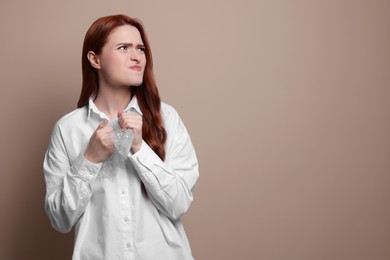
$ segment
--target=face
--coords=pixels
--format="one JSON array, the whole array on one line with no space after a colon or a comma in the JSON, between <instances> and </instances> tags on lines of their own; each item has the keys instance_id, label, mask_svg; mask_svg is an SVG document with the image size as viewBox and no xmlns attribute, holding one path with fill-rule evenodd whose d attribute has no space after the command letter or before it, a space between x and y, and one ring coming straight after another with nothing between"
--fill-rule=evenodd
<instances>
[{"instance_id":1,"label":"face","mask_svg":"<svg viewBox=\"0 0 390 260\"><path fill-rule=\"evenodd\" d=\"M110 34L105 45L104 45L100 54L95 57L96 66L92 65L98 70L99 76L100 84L105 84L114 87L121 87L138 86L142 84L145 66L146 64L145 48L140 33L136 27L129 25L123 25L113 30Z\"/></svg>"}]
</instances>

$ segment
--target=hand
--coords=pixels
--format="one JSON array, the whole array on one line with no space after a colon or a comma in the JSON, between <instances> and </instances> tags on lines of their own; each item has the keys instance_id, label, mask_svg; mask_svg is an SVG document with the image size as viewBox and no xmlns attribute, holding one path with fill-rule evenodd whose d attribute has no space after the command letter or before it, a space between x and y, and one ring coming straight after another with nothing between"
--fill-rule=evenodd
<instances>
[{"instance_id":1,"label":"hand","mask_svg":"<svg viewBox=\"0 0 390 260\"><path fill-rule=\"evenodd\" d=\"M83 156L89 161L93 163L99 163L104 161L112 154L114 150L113 135L113 126L109 125L109 121L106 121L99 125L91 137L86 151Z\"/></svg>"},{"instance_id":2,"label":"hand","mask_svg":"<svg viewBox=\"0 0 390 260\"><path fill-rule=\"evenodd\" d=\"M118 122L121 128L124 129L131 129L133 134L133 142L131 148L134 153L138 151L141 147L142 143L142 126L143 120L142 116L137 113L133 112L127 112L119 111L118 114Z\"/></svg>"}]
</instances>

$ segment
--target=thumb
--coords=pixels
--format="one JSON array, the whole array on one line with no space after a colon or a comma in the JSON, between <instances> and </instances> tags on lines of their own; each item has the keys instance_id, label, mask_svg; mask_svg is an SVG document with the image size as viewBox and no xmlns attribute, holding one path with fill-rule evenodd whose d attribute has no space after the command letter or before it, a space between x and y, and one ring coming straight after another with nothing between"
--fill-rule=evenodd
<instances>
[{"instance_id":1,"label":"thumb","mask_svg":"<svg viewBox=\"0 0 390 260\"><path fill-rule=\"evenodd\" d=\"M103 128L109 124L109 121L107 120L103 122L104 123L99 124L95 131L96 131Z\"/></svg>"}]
</instances>

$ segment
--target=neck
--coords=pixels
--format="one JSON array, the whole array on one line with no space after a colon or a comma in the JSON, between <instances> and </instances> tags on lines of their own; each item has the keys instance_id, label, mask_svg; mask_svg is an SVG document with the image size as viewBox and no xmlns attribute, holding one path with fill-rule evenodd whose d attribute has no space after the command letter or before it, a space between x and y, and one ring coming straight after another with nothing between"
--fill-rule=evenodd
<instances>
[{"instance_id":1,"label":"neck","mask_svg":"<svg viewBox=\"0 0 390 260\"><path fill-rule=\"evenodd\" d=\"M96 98L94 102L98 109L107 115L111 119L116 118L119 110L120 111L124 110L130 101L131 97L131 93L130 88L117 88L113 89L113 88L107 89L109 88L100 87Z\"/></svg>"}]
</instances>

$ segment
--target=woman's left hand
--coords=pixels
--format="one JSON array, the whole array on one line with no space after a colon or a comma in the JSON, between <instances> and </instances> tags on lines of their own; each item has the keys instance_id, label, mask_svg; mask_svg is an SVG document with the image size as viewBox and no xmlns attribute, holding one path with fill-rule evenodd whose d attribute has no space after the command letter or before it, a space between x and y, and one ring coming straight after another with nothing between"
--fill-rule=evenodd
<instances>
[{"instance_id":1,"label":"woman's left hand","mask_svg":"<svg viewBox=\"0 0 390 260\"><path fill-rule=\"evenodd\" d=\"M124 129L131 129L133 134L133 140L131 148L134 153L138 152L140 150L142 143L142 125L143 121L142 116L137 113L133 112L127 112L119 111L118 114L118 122L121 128Z\"/></svg>"}]
</instances>

